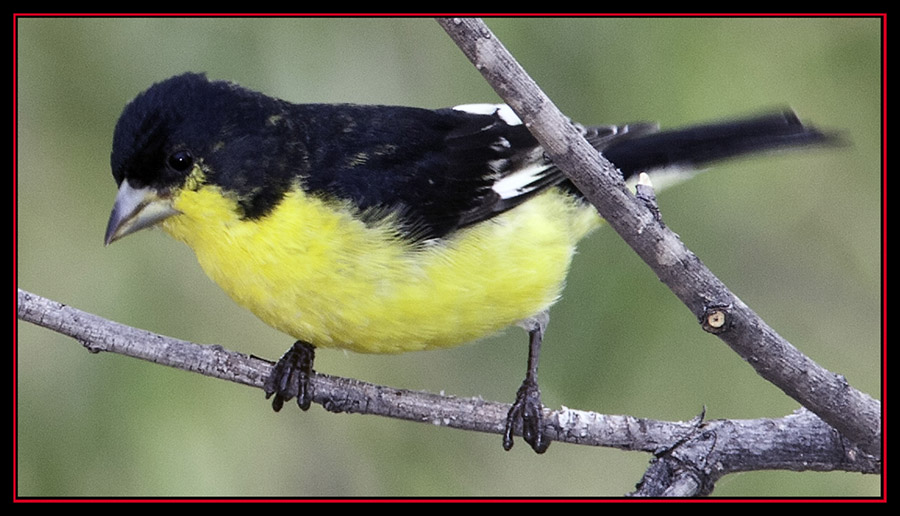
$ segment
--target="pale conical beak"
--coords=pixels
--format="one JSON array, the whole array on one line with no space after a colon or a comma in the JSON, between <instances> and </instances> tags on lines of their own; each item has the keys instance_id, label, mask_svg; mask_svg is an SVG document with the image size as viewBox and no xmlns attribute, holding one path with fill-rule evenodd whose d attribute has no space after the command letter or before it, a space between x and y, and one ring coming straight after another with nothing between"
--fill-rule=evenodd
<instances>
[{"instance_id":1,"label":"pale conical beak","mask_svg":"<svg viewBox=\"0 0 900 516\"><path fill-rule=\"evenodd\" d=\"M156 190L148 187L134 189L126 180L121 183L108 223L105 236L105 246L129 234L154 225L171 216L179 213L173 206L170 198L160 196Z\"/></svg>"}]
</instances>

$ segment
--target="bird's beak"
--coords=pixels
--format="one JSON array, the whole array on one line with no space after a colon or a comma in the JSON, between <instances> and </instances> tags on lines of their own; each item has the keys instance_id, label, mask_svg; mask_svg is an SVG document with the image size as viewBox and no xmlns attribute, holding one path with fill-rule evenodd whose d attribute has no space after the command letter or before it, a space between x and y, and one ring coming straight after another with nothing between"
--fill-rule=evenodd
<instances>
[{"instance_id":1,"label":"bird's beak","mask_svg":"<svg viewBox=\"0 0 900 516\"><path fill-rule=\"evenodd\" d=\"M156 190L148 187L134 189L126 180L121 183L108 223L105 236L105 244L107 245L129 234L154 225L171 216L179 213L172 205L171 198L160 196Z\"/></svg>"}]
</instances>

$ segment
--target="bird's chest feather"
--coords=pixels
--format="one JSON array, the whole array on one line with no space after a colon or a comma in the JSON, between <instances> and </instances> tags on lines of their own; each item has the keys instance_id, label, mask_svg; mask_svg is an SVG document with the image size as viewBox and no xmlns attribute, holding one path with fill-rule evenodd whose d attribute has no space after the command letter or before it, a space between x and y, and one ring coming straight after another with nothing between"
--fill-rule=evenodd
<instances>
[{"instance_id":1,"label":"bird's chest feather","mask_svg":"<svg viewBox=\"0 0 900 516\"><path fill-rule=\"evenodd\" d=\"M345 348L361 352L385 353L454 346L486 336L549 307L559 296L576 242L584 232L573 227L574 218L586 218L562 195L553 191L494 219L456 232L450 238L414 244L404 241L389 221L368 226L350 212L294 189L268 216L253 220L240 219L235 203L212 186L180 193L174 207L183 213L162 222L167 233L192 247L205 273L241 305L278 330L318 346Z\"/></svg>"}]
</instances>

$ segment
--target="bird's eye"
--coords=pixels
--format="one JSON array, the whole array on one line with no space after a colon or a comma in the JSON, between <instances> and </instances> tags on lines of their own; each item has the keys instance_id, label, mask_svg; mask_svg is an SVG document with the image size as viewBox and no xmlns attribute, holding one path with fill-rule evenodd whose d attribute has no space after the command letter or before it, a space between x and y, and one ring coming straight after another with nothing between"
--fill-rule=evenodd
<instances>
[{"instance_id":1,"label":"bird's eye","mask_svg":"<svg viewBox=\"0 0 900 516\"><path fill-rule=\"evenodd\" d=\"M193 165L193 158L190 152L186 150L181 150L175 152L169 156L168 161L169 166L176 171L181 172L187 172Z\"/></svg>"}]
</instances>

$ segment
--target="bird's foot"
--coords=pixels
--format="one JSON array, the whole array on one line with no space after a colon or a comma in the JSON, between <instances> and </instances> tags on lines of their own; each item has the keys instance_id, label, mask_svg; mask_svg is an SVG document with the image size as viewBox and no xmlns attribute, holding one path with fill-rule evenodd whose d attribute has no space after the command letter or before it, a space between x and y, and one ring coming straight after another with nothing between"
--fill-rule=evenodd
<instances>
[{"instance_id":1,"label":"bird's foot","mask_svg":"<svg viewBox=\"0 0 900 516\"><path fill-rule=\"evenodd\" d=\"M513 429L517 421L521 420L523 437L536 453L544 453L550 444L550 439L543 434L543 425L541 395L537 383L526 378L517 393L516 400L508 413L503 442L504 449L508 451L513 447Z\"/></svg>"},{"instance_id":2,"label":"bird's foot","mask_svg":"<svg viewBox=\"0 0 900 516\"><path fill-rule=\"evenodd\" d=\"M274 366L269 376L264 383L264 389L267 399L273 396L272 407L277 413L282 407L284 402L296 397L298 406L304 411L308 409L312 400L312 396L310 388L310 379L313 372L312 367L316 350L312 345L302 341L297 341L278 361Z\"/></svg>"}]
</instances>

